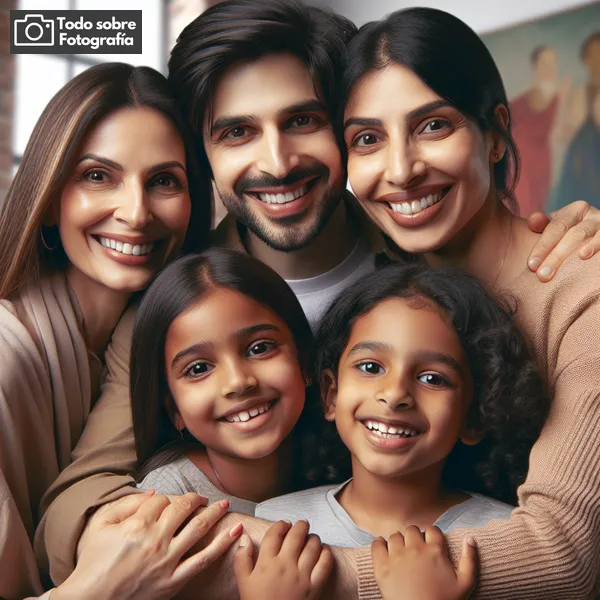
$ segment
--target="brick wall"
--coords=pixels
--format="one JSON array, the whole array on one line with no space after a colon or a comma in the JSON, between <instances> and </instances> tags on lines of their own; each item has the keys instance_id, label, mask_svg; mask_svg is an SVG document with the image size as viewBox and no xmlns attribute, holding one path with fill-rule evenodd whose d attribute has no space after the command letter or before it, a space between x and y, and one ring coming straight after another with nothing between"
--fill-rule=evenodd
<instances>
[{"instance_id":1,"label":"brick wall","mask_svg":"<svg viewBox=\"0 0 600 600\"><path fill-rule=\"evenodd\" d=\"M14 68L14 58L9 52L9 10L16 8L16 0L0 0L0 204L2 204L12 176L12 130L13 108Z\"/></svg>"}]
</instances>

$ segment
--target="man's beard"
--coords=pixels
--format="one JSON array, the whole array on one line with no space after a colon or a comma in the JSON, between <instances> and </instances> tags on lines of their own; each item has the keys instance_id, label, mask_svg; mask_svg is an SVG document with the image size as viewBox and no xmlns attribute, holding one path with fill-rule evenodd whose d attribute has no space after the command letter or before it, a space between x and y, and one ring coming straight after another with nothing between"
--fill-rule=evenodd
<instances>
[{"instance_id":1,"label":"man's beard","mask_svg":"<svg viewBox=\"0 0 600 600\"><path fill-rule=\"evenodd\" d=\"M310 223L302 224L306 217L308 209L286 217L271 217L264 214L262 219L252 211L248 200L243 197L247 190L292 185L297 182L312 177L320 178L313 185L319 185L321 181L328 181L330 172L326 165L321 165L295 170L282 179L277 179L267 175L259 178L241 179L236 183L232 194L224 194L219 191L219 195L229 213L264 243L274 250L282 252L292 252L303 249L312 243L327 225L342 197L345 189L343 180L333 182L333 185L327 184L316 212Z\"/></svg>"}]
</instances>

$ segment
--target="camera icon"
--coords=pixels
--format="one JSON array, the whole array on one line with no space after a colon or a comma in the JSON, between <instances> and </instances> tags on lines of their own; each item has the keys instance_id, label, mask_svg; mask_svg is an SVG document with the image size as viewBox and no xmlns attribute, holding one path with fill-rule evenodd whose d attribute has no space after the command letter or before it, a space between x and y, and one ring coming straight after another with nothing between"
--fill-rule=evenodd
<instances>
[{"instance_id":1,"label":"camera icon","mask_svg":"<svg viewBox=\"0 0 600 600\"><path fill-rule=\"evenodd\" d=\"M14 46L54 46L54 20L44 18L42 14L30 14L21 19L14 19Z\"/></svg>"}]
</instances>

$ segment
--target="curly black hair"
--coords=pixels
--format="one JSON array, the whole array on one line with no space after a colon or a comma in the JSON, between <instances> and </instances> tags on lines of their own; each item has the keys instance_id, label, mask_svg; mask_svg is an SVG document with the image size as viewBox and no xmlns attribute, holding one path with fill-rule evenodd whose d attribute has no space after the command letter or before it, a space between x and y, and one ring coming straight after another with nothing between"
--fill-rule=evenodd
<instances>
[{"instance_id":1,"label":"curly black hair","mask_svg":"<svg viewBox=\"0 0 600 600\"><path fill-rule=\"evenodd\" d=\"M516 301L494 299L475 278L452 269L436 269L421 265L402 265L395 264L382 267L346 290L332 302L319 325L316 336L315 372L319 380L327 368L337 377L339 363L356 321L388 298L420 298L440 308L448 317L465 352L473 382L473 396L467 416L467 426L485 435L480 443L470 447L458 442L446 460L443 477L445 486L489 495L505 502L516 503L516 489L525 479L531 447L539 435L549 410L549 397L525 338L512 319L516 309ZM327 422L320 416L310 438L305 438L304 463L306 476L314 485L342 481L351 476L350 455L338 435L334 424Z\"/></svg>"}]
</instances>

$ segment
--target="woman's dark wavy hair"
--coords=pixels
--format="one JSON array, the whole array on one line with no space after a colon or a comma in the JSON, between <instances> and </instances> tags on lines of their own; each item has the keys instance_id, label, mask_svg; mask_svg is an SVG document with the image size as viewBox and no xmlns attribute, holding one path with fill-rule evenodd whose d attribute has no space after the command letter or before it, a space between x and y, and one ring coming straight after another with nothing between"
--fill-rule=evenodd
<instances>
[{"instance_id":1,"label":"woman's dark wavy hair","mask_svg":"<svg viewBox=\"0 0 600 600\"><path fill-rule=\"evenodd\" d=\"M287 52L297 57L306 65L313 77L317 95L332 113L337 102L347 43L357 30L355 25L344 17L322 9L306 5L299 0L226 0L209 8L193 21L182 31L172 52L169 63L169 81L192 131L196 137L201 166L207 173L211 173L202 141L205 119L210 113L214 91L225 71L233 65L253 61L270 54ZM340 137L340 148L344 147Z\"/></svg>"},{"instance_id":2,"label":"woman's dark wavy hair","mask_svg":"<svg viewBox=\"0 0 600 600\"><path fill-rule=\"evenodd\" d=\"M402 265L394 264L379 269L345 291L331 304L319 326L316 336L316 376L321 379L326 369L330 369L337 378L339 363L356 321L388 298L416 299L426 303L414 307L422 310L433 304L447 316L463 347L473 380L473 395L467 417L467 426L484 434L483 438L476 446L468 446L458 442L447 459L444 470L444 484L451 488L483 493L514 504L516 500L516 488L524 481L528 468L529 453L542 428L548 413L549 401L544 383L538 372L523 335L511 318L515 309L495 301L475 278L451 269L435 269L420 265ZM323 431L314 431L313 451L305 464L309 479L319 481L342 481L351 475L349 452L343 445L333 424L321 420Z\"/></svg>"},{"instance_id":3,"label":"woman's dark wavy hair","mask_svg":"<svg viewBox=\"0 0 600 600\"><path fill-rule=\"evenodd\" d=\"M236 291L254 300L274 313L289 327L295 343L299 362L304 374L312 379L313 337L308 321L295 295L283 279L269 267L248 255L222 248L211 248L200 254L191 254L175 260L156 277L141 300L134 324L130 365L130 387L135 445L139 465L146 463L138 477L169 460L154 464L145 462L160 449L167 446L177 454L187 444L196 442L190 435L184 442L172 422L166 404L170 395L166 378L165 347L168 330L175 319L210 292L222 288ZM318 395L311 385L307 390L305 408L294 430L294 437L299 437L309 424L309 415L319 414ZM301 469L294 469L295 480L300 481L302 477ZM293 443L294 452L300 452L300 443Z\"/></svg>"},{"instance_id":4,"label":"woman's dark wavy hair","mask_svg":"<svg viewBox=\"0 0 600 600\"><path fill-rule=\"evenodd\" d=\"M347 51L347 62L342 84L340 112L346 104L353 89L364 76L394 63L405 66L412 71L431 89L458 109L461 113L474 120L482 131L494 131L502 137L506 146L506 151L502 159L494 165L494 182L499 195L516 214L518 207L514 194L519 172L519 158L517 148L511 133L511 123L505 129L496 118L495 109L501 103L509 112L509 104L500 73L487 47L472 29L459 19L444 11L428 8L409 8L394 12L381 21L367 23L361 27L358 33L350 42ZM341 111L336 120L339 126L343 118Z\"/></svg>"}]
</instances>

